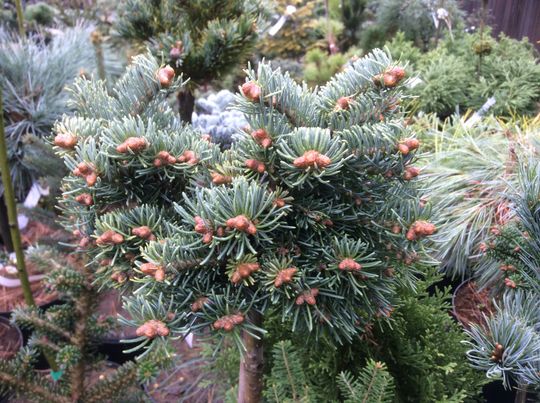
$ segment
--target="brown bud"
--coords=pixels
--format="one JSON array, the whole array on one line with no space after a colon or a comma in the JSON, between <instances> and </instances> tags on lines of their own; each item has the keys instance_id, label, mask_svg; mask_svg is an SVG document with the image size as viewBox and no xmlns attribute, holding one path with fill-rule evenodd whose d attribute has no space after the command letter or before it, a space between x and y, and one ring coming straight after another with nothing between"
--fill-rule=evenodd
<instances>
[{"instance_id":1,"label":"brown bud","mask_svg":"<svg viewBox=\"0 0 540 403\"><path fill-rule=\"evenodd\" d=\"M93 201L93 199L91 195L87 193L83 193L75 197L75 201L81 204L86 206L90 206L94 204Z\"/></svg>"},{"instance_id":2,"label":"brown bud","mask_svg":"<svg viewBox=\"0 0 540 403\"><path fill-rule=\"evenodd\" d=\"M336 105L335 109L338 110L348 110L350 106L350 98L348 97L341 97L336 101Z\"/></svg>"},{"instance_id":3,"label":"brown bud","mask_svg":"<svg viewBox=\"0 0 540 403\"><path fill-rule=\"evenodd\" d=\"M260 100L261 90L260 86L259 86L254 82L252 81L244 83L241 87L241 91L244 96L249 100L253 102L257 102Z\"/></svg>"},{"instance_id":4,"label":"brown bud","mask_svg":"<svg viewBox=\"0 0 540 403\"><path fill-rule=\"evenodd\" d=\"M67 149L72 149L76 146L77 142L77 137L72 134L68 133L61 133L57 135L56 135L54 139L54 144L59 147Z\"/></svg>"},{"instance_id":5,"label":"brown bud","mask_svg":"<svg viewBox=\"0 0 540 403\"><path fill-rule=\"evenodd\" d=\"M173 82L173 81L175 74L174 69L170 66L168 65L164 67L159 69L157 75L160 85L165 88L169 87Z\"/></svg>"}]
</instances>

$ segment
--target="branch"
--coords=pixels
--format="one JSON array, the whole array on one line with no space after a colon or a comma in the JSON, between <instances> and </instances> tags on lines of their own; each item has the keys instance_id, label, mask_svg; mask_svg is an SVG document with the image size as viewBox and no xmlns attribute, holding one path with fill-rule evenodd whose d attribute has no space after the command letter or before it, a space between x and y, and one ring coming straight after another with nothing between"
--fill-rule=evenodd
<instances>
[{"instance_id":1,"label":"branch","mask_svg":"<svg viewBox=\"0 0 540 403\"><path fill-rule=\"evenodd\" d=\"M20 391L24 391L26 395L34 397L40 396L47 401L58 403L71 403L70 399L64 396L59 395L51 392L45 388L28 381L19 379L12 375L0 371L0 383L6 383L11 385L16 389Z\"/></svg>"}]
</instances>

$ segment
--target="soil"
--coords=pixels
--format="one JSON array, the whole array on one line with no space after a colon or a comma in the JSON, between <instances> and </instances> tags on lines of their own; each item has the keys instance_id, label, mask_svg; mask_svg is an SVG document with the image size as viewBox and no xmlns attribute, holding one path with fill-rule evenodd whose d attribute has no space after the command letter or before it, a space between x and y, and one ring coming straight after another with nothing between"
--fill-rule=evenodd
<instances>
[{"instance_id":1,"label":"soil","mask_svg":"<svg viewBox=\"0 0 540 403\"><path fill-rule=\"evenodd\" d=\"M116 322L119 314L124 317L129 318L129 315L122 307L121 297L119 292L112 290L100 295L100 301L97 310L98 315L101 315L105 317L112 317ZM124 339L129 339L137 337L136 334L136 327L125 326L117 322L117 326L105 336L106 340L118 341Z\"/></svg>"},{"instance_id":2,"label":"soil","mask_svg":"<svg viewBox=\"0 0 540 403\"><path fill-rule=\"evenodd\" d=\"M4 318L0 318L0 359L7 360L13 358L21 347L23 342L21 333L18 328L10 324L8 320Z\"/></svg>"},{"instance_id":3,"label":"soil","mask_svg":"<svg viewBox=\"0 0 540 403\"><path fill-rule=\"evenodd\" d=\"M471 324L485 325L485 320L484 315L489 316L493 313L494 307L491 301L490 293L489 289L485 289L479 290L476 283L472 281L464 283L457 288L453 300L453 313L455 317L465 328L469 328Z\"/></svg>"},{"instance_id":4,"label":"soil","mask_svg":"<svg viewBox=\"0 0 540 403\"><path fill-rule=\"evenodd\" d=\"M17 306L25 306L24 295L21 287L8 287L0 286L0 314L6 314L12 312ZM32 283L31 284L31 289L37 306L41 306L46 305L58 299L58 295L56 293L48 291L43 279ZM43 273L38 273L28 264L27 270L29 275L41 274Z\"/></svg>"},{"instance_id":5,"label":"soil","mask_svg":"<svg viewBox=\"0 0 540 403\"><path fill-rule=\"evenodd\" d=\"M71 235L64 230L57 227L53 227L33 220L20 232L24 247L39 244L55 244L59 241L68 241ZM0 314L6 315L13 311L15 307L24 306L25 304L22 288L18 287L8 287L0 286ZM35 301L38 306L46 305L56 300L59 296L55 293L48 292L43 281L31 282L31 287ZM44 274L35 269L31 264L27 263L27 271L29 276L40 274ZM6 273L1 274L7 277L17 278L17 275L6 275Z\"/></svg>"},{"instance_id":6,"label":"soil","mask_svg":"<svg viewBox=\"0 0 540 403\"><path fill-rule=\"evenodd\" d=\"M38 221L31 220L23 230L21 230L21 237L24 247L27 247L31 245L42 244L55 244L59 242L69 242L73 236L63 229L59 227L53 227Z\"/></svg>"},{"instance_id":7,"label":"soil","mask_svg":"<svg viewBox=\"0 0 540 403\"><path fill-rule=\"evenodd\" d=\"M160 372L154 383L145 386L145 390L153 403L163 403L176 402L180 401L190 403L205 403L210 402L219 403L223 402L222 393L217 394L216 389L221 383L217 380L212 380L205 378L206 372L205 367L207 364L201 357L201 348L195 344L192 349L184 340L176 340L171 343L176 349L179 360L178 364L172 369ZM197 384L202 380L206 381L207 387L201 387Z\"/></svg>"}]
</instances>

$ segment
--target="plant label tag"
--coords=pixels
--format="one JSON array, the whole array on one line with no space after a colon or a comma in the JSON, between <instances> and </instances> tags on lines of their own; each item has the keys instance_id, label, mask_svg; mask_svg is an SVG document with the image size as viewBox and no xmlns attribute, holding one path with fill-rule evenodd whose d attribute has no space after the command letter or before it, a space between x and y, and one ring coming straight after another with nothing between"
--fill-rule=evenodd
<instances>
[{"instance_id":1,"label":"plant label tag","mask_svg":"<svg viewBox=\"0 0 540 403\"><path fill-rule=\"evenodd\" d=\"M56 371L52 371L51 369L51 375L52 379L56 382L60 379L63 374L63 372L62 370Z\"/></svg>"}]
</instances>

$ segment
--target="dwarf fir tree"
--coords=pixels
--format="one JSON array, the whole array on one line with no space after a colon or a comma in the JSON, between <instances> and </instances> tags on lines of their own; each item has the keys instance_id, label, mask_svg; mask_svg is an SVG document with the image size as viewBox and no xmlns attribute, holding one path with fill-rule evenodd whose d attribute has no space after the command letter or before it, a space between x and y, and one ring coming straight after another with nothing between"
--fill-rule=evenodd
<instances>
[{"instance_id":1,"label":"dwarf fir tree","mask_svg":"<svg viewBox=\"0 0 540 403\"><path fill-rule=\"evenodd\" d=\"M424 253L427 238L437 230L428 220L428 211L417 195L414 182L419 170L412 166L419 143L400 123L399 96L405 72L380 50L355 62L319 90L312 90L265 64L251 71L236 100L251 126L231 149L222 152L202 134L181 123L163 100L181 84L169 67L160 67L152 57L138 56L110 94L101 82L79 81L73 95L79 113L58 123L56 143L72 174L65 178L63 205L67 227L81 236L81 245L99 268L94 275L102 286L120 288L129 295L124 304L132 318L124 322L138 327L135 342L148 353L171 337L192 333L232 338L244 354L240 370L239 402L258 401L262 388L262 358L263 316L270 311L281 316L285 326L314 338L326 336L338 343L350 342L376 317L390 316L395 302L395 285L411 286L416 268L429 263Z\"/></svg>"},{"instance_id":2,"label":"dwarf fir tree","mask_svg":"<svg viewBox=\"0 0 540 403\"><path fill-rule=\"evenodd\" d=\"M176 0L159 1L149 0L129 0L120 11L120 17L116 27L118 32L122 37L134 40L151 48L154 54L161 60L171 65L177 74L181 73L190 78L190 83L179 95L180 113L183 120L190 123L194 105L193 91L197 85L206 84L213 80L221 78L232 71L249 56L257 38L257 27L262 9L260 1L233 0L204 0L187 2Z\"/></svg>"}]
</instances>

